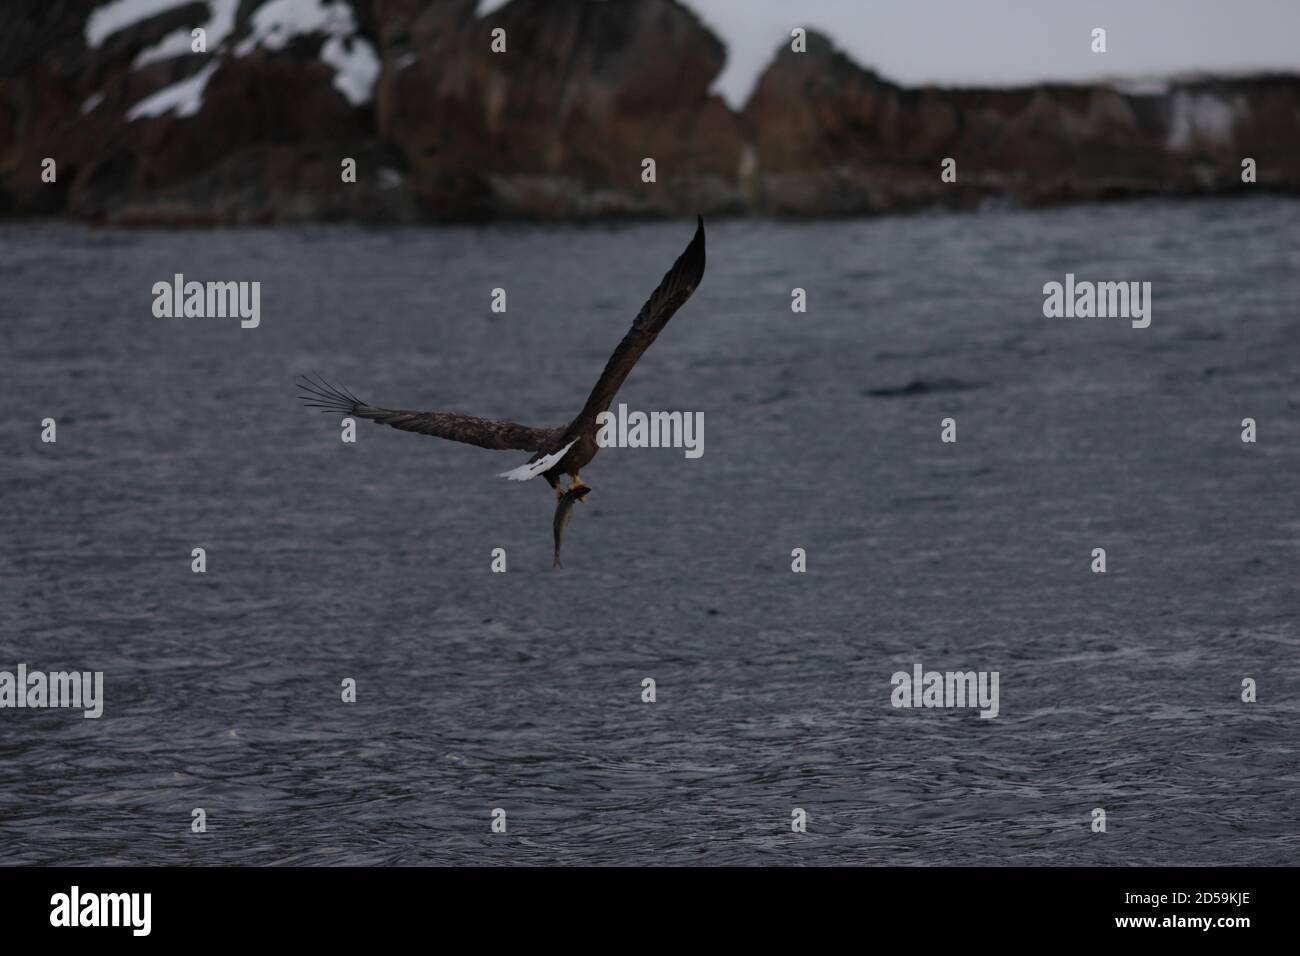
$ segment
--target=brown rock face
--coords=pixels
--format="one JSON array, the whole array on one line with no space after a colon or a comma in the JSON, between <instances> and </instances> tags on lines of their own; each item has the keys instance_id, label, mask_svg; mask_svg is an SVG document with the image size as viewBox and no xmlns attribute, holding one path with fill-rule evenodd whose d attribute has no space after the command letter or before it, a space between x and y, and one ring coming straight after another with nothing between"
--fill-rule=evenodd
<instances>
[{"instance_id":1,"label":"brown rock face","mask_svg":"<svg viewBox=\"0 0 1300 956\"><path fill-rule=\"evenodd\" d=\"M540 217L634 213L689 214L704 204L711 209L737 202L736 181L742 144L739 119L707 90L724 65L724 48L686 9L667 0L625 0L619 3L517 0L482 20L474 17L475 0L458 0L422 5L405 0L377 0L383 68L376 109L379 136L399 147L432 204L449 203L444 213L472 212L439 186L449 178L474 181L469 202L487 209ZM657 182L642 182L642 163L653 158ZM492 52L493 33L504 29L505 52Z\"/></svg>"},{"instance_id":2,"label":"brown rock face","mask_svg":"<svg viewBox=\"0 0 1300 956\"><path fill-rule=\"evenodd\" d=\"M1250 188L1300 192L1300 77L1184 81L1158 93L1129 93L1102 86L1041 86L1018 89L903 88L855 64L813 32L802 54L782 47L739 116L708 90L725 64L724 46L676 0L515 0L485 18L476 17L477 0L336 0L332 8L351 24L345 43L372 46L380 63L371 98L354 102L341 91L336 28L323 23L282 43L254 43L267 0L241 0L232 33L208 52L139 59L142 52L212 20L208 2L182 2L88 44L87 21L107 0L12 0L0 39L0 216L65 215L99 221L141 223L261 223L343 218L385 221L739 213L804 216L867 214L933 205L968 207L995 196L1029 204L1155 194L1213 194ZM132 113L151 96L206 73L206 84L194 115ZM1258 184L1242 186L1241 161L1257 160ZM344 184L339 171L345 157L357 160L357 182ZM40 179L46 156L59 163L56 183ZM957 160L957 182L940 180L945 157ZM504 31L504 52L493 52L494 31ZM645 160L654 160L654 182L644 180Z\"/></svg>"},{"instance_id":3,"label":"brown rock face","mask_svg":"<svg viewBox=\"0 0 1300 956\"><path fill-rule=\"evenodd\" d=\"M181 4L115 32L94 48L86 43L86 20L100 3L20 0L15 16L28 35L0 46L0 128L13 131L0 142L0 215L60 214L101 221L180 223L256 222L333 217L375 208L366 185L350 191L336 189L342 156L380 155L368 110L354 108L333 84L333 71L318 58L323 36L297 37L279 51L256 48L239 57L231 54L235 39L246 34L255 4L243 3L234 35L219 49L136 65L136 57L169 34L207 25L212 14L206 2ZM211 69L197 114L129 117L131 109L150 95ZM47 156L57 160L57 183L41 181L41 161ZM332 182L319 174L332 169Z\"/></svg>"},{"instance_id":4,"label":"brown rock face","mask_svg":"<svg viewBox=\"0 0 1300 956\"><path fill-rule=\"evenodd\" d=\"M1300 182L1300 77L1265 77L1246 80L1185 82L1157 94L1127 94L1108 87L1048 85L1021 89L901 89L837 54L827 37L809 33L805 54L783 48L761 79L742 113L756 140L755 206L761 212L801 215L860 214L926 205L968 206L993 195L1029 204L1142 195L1230 192L1241 188L1241 158L1252 155L1259 163L1258 186L1295 192ZM940 181L941 161L949 156L957 161L957 182Z\"/></svg>"}]
</instances>

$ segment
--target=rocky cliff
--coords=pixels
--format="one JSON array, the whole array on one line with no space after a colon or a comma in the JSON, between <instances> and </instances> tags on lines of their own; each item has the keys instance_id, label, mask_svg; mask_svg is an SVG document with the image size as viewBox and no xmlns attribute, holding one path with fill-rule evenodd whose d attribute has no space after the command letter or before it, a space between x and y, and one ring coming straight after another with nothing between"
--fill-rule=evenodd
<instances>
[{"instance_id":1,"label":"rocky cliff","mask_svg":"<svg viewBox=\"0 0 1300 956\"><path fill-rule=\"evenodd\" d=\"M1300 77L1284 76L1229 80L1189 80L1147 92L1124 92L1111 87L1047 85L1017 89L901 88L863 69L835 51L827 38L811 34L804 54L783 49L761 79L743 113L756 144L756 188L752 206L767 213L805 215L881 212L924 205L970 206L992 196L1029 204L1139 196L1225 193L1242 189L1242 159L1256 159L1257 188L1300 190ZM956 183L942 183L939 173L943 158L956 160Z\"/></svg>"},{"instance_id":2,"label":"rocky cliff","mask_svg":"<svg viewBox=\"0 0 1300 956\"><path fill-rule=\"evenodd\" d=\"M0 216L60 215L112 223L253 223L340 219L389 222L694 214L847 215L939 205L965 207L996 197L1029 204L1155 194L1216 194L1247 188L1300 192L1300 76L1189 80L1144 93L1099 86L1042 86L1019 89L903 88L836 53L830 39L810 33L805 53L782 47L739 114L709 91L726 58L723 46L690 11L671 0L517 0L478 18L473 0L11 0L0 36ZM1242 186L1242 158L1256 159L1258 184ZM956 183L940 181L941 161L956 159ZM642 180L645 158L655 160L655 182ZM347 159L356 161L355 183L342 176Z\"/></svg>"}]
</instances>

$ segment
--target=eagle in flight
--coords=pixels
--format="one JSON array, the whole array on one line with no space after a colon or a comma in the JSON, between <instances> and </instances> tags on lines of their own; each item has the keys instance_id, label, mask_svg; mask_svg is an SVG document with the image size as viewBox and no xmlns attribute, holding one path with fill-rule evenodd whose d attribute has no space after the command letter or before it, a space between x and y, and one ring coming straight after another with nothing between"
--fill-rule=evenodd
<instances>
[{"instance_id":1,"label":"eagle in flight","mask_svg":"<svg viewBox=\"0 0 1300 956\"><path fill-rule=\"evenodd\" d=\"M324 412L364 418L402 430L448 439L491 449L527 451L534 453L526 463L499 476L513 480L527 480L542 475L554 491L557 501L555 565L559 565L560 535L569 506L585 497L590 488L578 474L599 451L597 416L608 408L629 372L670 320L695 291L705 272L705 230L701 216L693 239L655 289L612 354L581 410L570 423L546 429L450 412L396 410L367 405L348 390L305 377L299 382L303 403ZM560 482L565 474L572 479L567 489Z\"/></svg>"}]
</instances>

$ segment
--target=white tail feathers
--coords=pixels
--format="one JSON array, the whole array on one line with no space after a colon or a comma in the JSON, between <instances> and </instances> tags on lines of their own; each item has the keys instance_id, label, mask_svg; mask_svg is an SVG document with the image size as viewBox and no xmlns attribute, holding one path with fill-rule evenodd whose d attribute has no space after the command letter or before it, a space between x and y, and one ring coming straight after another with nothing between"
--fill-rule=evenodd
<instances>
[{"instance_id":1,"label":"white tail feathers","mask_svg":"<svg viewBox=\"0 0 1300 956\"><path fill-rule=\"evenodd\" d=\"M528 463L506 472L496 475L513 481L523 481L532 479L542 474L548 470L566 454L576 441L575 439L556 453L542 457L536 461Z\"/></svg>"}]
</instances>

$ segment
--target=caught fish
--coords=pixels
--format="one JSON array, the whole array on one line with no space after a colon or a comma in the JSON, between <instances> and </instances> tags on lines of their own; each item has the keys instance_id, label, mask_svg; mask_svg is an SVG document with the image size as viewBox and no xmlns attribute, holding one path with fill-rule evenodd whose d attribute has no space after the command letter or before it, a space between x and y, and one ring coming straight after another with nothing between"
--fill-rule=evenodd
<instances>
[{"instance_id":1,"label":"caught fish","mask_svg":"<svg viewBox=\"0 0 1300 956\"><path fill-rule=\"evenodd\" d=\"M554 544L554 556L553 567L563 567L560 558L563 533L570 518L573 506L577 502L583 500L591 490L589 486L581 485L566 491L558 502L553 522Z\"/></svg>"}]
</instances>

